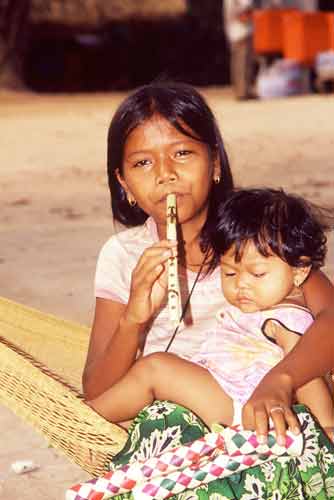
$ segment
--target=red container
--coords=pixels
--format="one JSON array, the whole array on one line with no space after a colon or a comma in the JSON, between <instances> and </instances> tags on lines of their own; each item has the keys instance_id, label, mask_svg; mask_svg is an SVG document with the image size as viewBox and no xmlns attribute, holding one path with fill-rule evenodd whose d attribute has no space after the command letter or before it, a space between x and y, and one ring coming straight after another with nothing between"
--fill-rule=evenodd
<instances>
[{"instance_id":1,"label":"red container","mask_svg":"<svg viewBox=\"0 0 334 500\"><path fill-rule=\"evenodd\" d=\"M329 46L330 50L334 50L334 12L330 12L332 13L327 13L327 18L329 37Z\"/></svg>"},{"instance_id":2,"label":"red container","mask_svg":"<svg viewBox=\"0 0 334 500\"><path fill-rule=\"evenodd\" d=\"M259 9L254 11L253 16L254 33L253 40L253 47L256 54L283 53L284 44L283 39L283 18L287 15L295 12L295 9Z\"/></svg>"},{"instance_id":3,"label":"red container","mask_svg":"<svg viewBox=\"0 0 334 500\"><path fill-rule=\"evenodd\" d=\"M331 15L324 12L297 12L283 17L283 43L284 47L283 52L284 58L292 59L302 64L309 65L313 64L317 53L330 50L330 36Z\"/></svg>"}]
</instances>

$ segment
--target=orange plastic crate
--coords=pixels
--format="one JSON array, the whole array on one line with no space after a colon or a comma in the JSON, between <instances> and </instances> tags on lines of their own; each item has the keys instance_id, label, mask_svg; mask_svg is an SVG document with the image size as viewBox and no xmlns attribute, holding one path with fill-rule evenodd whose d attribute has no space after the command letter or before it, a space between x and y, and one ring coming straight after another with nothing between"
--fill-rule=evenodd
<instances>
[{"instance_id":1,"label":"orange plastic crate","mask_svg":"<svg viewBox=\"0 0 334 500\"><path fill-rule=\"evenodd\" d=\"M317 53L330 50L330 14L323 12L297 12L283 17L283 43L284 47L283 52L284 57L288 59L292 59L302 64L309 65L313 64Z\"/></svg>"},{"instance_id":2,"label":"orange plastic crate","mask_svg":"<svg viewBox=\"0 0 334 500\"><path fill-rule=\"evenodd\" d=\"M327 19L329 35L329 46L330 50L334 50L334 12L330 12L332 13L327 13Z\"/></svg>"},{"instance_id":3,"label":"orange plastic crate","mask_svg":"<svg viewBox=\"0 0 334 500\"><path fill-rule=\"evenodd\" d=\"M283 49L284 45L283 40L283 17L296 11L295 9L259 9L254 11L253 16L254 33L253 40L253 46L255 53L260 54L279 53L283 53Z\"/></svg>"}]
</instances>

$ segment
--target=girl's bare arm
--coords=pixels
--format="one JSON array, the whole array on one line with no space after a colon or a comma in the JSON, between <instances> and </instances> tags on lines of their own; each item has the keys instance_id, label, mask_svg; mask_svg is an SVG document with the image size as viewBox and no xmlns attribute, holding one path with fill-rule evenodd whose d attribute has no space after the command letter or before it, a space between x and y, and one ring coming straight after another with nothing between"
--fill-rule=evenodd
<instances>
[{"instance_id":1,"label":"girl's bare arm","mask_svg":"<svg viewBox=\"0 0 334 500\"><path fill-rule=\"evenodd\" d=\"M303 287L306 303L315 317L315 321L288 355L266 375L254 392L244 408L243 415L243 421L246 428L255 429L259 435L267 435L269 417L272 417L277 434L284 437L287 425L291 428L299 429L299 422L290 409L293 399L296 390L311 380L328 372L334 365L334 287L326 276L321 271L313 271ZM270 415L270 410L276 406L281 406L286 409L286 413L276 412Z\"/></svg>"},{"instance_id":2,"label":"girl's bare arm","mask_svg":"<svg viewBox=\"0 0 334 500\"><path fill-rule=\"evenodd\" d=\"M315 318L314 322L293 351L288 364L293 383L293 388L296 389L318 376L322 376L334 367L334 287L330 280L320 271L315 271L310 274L308 279L303 286L303 290L307 307L311 310ZM312 358L312 363L308 362Z\"/></svg>"},{"instance_id":3,"label":"girl's bare arm","mask_svg":"<svg viewBox=\"0 0 334 500\"><path fill-rule=\"evenodd\" d=\"M124 317L126 305L106 299L97 298L96 302L95 315L90 338L89 348L83 375L83 386L85 397L91 399L97 396L106 390L116 382L131 366L135 361L138 349L141 330L140 326L127 321Z\"/></svg>"},{"instance_id":4,"label":"girl's bare arm","mask_svg":"<svg viewBox=\"0 0 334 500\"><path fill-rule=\"evenodd\" d=\"M323 428L333 427L334 423L334 407L332 397L328 387L323 377L318 376L296 389L296 393L297 401L307 406L320 423ZM302 337L293 332L289 332L288 330L278 329L277 333L275 337L278 345L283 349L285 356L298 344ZM310 365L317 356L317 352L313 352L308 361Z\"/></svg>"},{"instance_id":5,"label":"girl's bare arm","mask_svg":"<svg viewBox=\"0 0 334 500\"><path fill-rule=\"evenodd\" d=\"M166 263L171 254L176 254L176 242L164 240L146 249L132 272L131 287L128 304L124 304L111 300L99 298L96 301L96 306L88 353L83 375L83 387L86 399L93 399L110 387L126 373L135 361L140 343L141 336L147 329L153 315L160 305L166 294L167 284Z\"/></svg>"}]
</instances>

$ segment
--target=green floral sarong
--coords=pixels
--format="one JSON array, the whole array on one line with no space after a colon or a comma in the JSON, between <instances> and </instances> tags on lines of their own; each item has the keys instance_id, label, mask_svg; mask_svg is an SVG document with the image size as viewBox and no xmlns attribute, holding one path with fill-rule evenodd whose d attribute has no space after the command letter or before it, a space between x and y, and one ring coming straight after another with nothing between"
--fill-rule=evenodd
<instances>
[{"instance_id":1,"label":"green floral sarong","mask_svg":"<svg viewBox=\"0 0 334 500\"><path fill-rule=\"evenodd\" d=\"M281 457L274 460L232 475L228 478L218 479L192 490L188 490L171 498L181 500L334 500L334 447L313 418L303 406L294 406L295 412L301 416L303 423L302 430L305 440L305 447L303 455L299 457ZM144 409L134 421L129 431L129 438L122 451L115 456L109 467L113 469L123 465L148 458L199 438L209 431L201 421L187 409L169 402L159 401ZM119 500L125 500L134 498L130 492L112 498Z\"/></svg>"}]
</instances>

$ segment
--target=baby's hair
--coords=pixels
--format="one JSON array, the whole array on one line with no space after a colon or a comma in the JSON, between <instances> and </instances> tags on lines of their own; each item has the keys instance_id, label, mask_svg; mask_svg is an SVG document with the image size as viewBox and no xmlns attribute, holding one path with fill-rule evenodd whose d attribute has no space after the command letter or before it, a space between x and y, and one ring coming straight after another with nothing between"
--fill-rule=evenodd
<instances>
[{"instance_id":1,"label":"baby's hair","mask_svg":"<svg viewBox=\"0 0 334 500\"><path fill-rule=\"evenodd\" d=\"M202 96L191 86L183 83L158 80L137 89L123 101L113 117L109 128L108 139L108 176L113 214L116 220L127 226L136 226L144 223L148 216L139 206L130 207L124 190L118 181L116 174L117 169L123 175L123 157L125 143L129 135L135 128L155 115L160 115L182 133L205 143L209 149L212 159L218 156L221 170L220 174L221 182L217 184L213 183L210 195L208 221L216 213L219 202L224 199L233 187L233 181L228 159L220 132L213 113ZM204 247L208 240L205 236L208 228L204 227L202 232Z\"/></svg>"},{"instance_id":2,"label":"baby's hair","mask_svg":"<svg viewBox=\"0 0 334 500\"><path fill-rule=\"evenodd\" d=\"M233 246L235 247L235 258L237 262L241 260L246 243L252 241L263 256L268 257L273 254L279 257L291 266L296 267L310 266L316 270L324 264L327 248L326 232L331 229L330 218L326 216L325 210L312 204L299 196L285 193L282 189L246 189L233 192L219 208L217 216L217 228L212 234L212 244L215 254L218 258L223 255Z\"/></svg>"}]
</instances>

